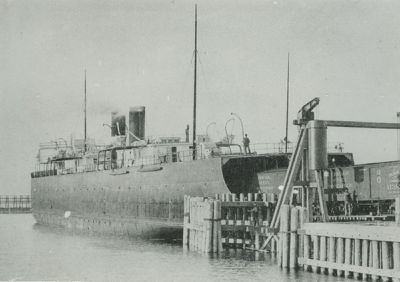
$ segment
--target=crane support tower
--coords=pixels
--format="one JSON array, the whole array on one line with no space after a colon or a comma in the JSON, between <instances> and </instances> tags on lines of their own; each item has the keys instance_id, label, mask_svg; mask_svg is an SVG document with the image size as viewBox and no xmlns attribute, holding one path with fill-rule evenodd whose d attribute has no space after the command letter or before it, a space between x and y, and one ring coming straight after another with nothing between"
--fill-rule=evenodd
<instances>
[{"instance_id":1,"label":"crane support tower","mask_svg":"<svg viewBox=\"0 0 400 282\"><path fill-rule=\"evenodd\" d=\"M327 141L327 127L334 127L370 128L381 129L400 129L400 123L391 123L348 121L322 120L315 120L313 111L319 104L319 98L314 98L302 107L297 114L297 119L292 122L299 127L299 136L284 179L283 188L279 196L272 219L269 230L269 236L261 248L265 250L272 238L277 237L280 221L280 217L282 205L292 204L293 200L294 188L298 188L301 193L301 205L307 208L309 213L309 219L312 215L312 206L316 200L319 202L321 216L321 220L325 222L328 221L328 213L325 201L323 197L324 187L323 175L328 166ZM314 195L317 195L317 199L314 199Z\"/></svg>"}]
</instances>

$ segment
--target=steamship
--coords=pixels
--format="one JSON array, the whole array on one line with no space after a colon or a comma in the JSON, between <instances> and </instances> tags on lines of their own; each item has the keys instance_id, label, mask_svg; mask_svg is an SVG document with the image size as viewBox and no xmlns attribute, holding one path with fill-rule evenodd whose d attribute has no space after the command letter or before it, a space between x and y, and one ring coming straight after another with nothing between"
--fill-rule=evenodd
<instances>
[{"instance_id":1,"label":"steamship","mask_svg":"<svg viewBox=\"0 0 400 282\"><path fill-rule=\"evenodd\" d=\"M86 137L86 74L85 79L85 122L84 139L80 142L68 142L62 139L49 144L43 144L39 149L37 168L31 176L32 213L38 223L63 226L81 230L98 231L104 233L122 233L155 237L166 237L182 230L183 214L183 201L184 195L207 197L229 192L234 193L255 193L261 190L258 178L258 173L274 168L288 167L288 154L243 154L241 145L207 142L206 138L196 141L196 96L197 52L197 7L195 13L194 82L194 99L193 142L182 141L178 138L160 138L156 140L145 139L145 107L132 108L129 113L129 127L125 128L125 117L112 114L112 133L121 140L112 146L97 146Z\"/></svg>"},{"instance_id":2,"label":"steamship","mask_svg":"<svg viewBox=\"0 0 400 282\"><path fill-rule=\"evenodd\" d=\"M281 152L258 154L244 154L240 145L217 142L210 142L205 138L199 140L195 149L192 143L176 138L145 139L145 107L130 108L128 126L125 125L125 116L112 113L111 131L118 143L111 146L96 146L90 141L69 143L62 139L52 144L42 144L38 156L38 167L31 177L32 213L38 223L63 226L75 229L119 234L140 235L147 237L161 237L174 236L182 230L183 214L183 195L209 197L224 193L255 193L268 190L268 184L261 178L262 172L288 167L288 154Z\"/></svg>"}]
</instances>

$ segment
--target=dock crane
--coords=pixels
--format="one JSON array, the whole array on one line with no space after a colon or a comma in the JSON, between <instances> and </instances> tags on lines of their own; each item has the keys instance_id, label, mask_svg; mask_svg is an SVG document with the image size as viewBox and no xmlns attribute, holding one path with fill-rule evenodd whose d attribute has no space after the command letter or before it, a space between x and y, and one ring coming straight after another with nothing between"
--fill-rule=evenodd
<instances>
[{"instance_id":1,"label":"dock crane","mask_svg":"<svg viewBox=\"0 0 400 282\"><path fill-rule=\"evenodd\" d=\"M369 122L349 121L315 120L313 110L318 106L320 99L314 98L302 107L297 114L297 119L292 123L300 127L299 136L284 179L283 188L279 196L271 222L268 231L268 236L261 249L265 249L268 245L272 238L278 239L277 234L279 229L281 209L283 205L292 204L294 187L299 185L302 189L302 205L308 209L308 215L312 217L312 211L311 207L312 203L313 191L317 190L318 198L321 214L321 220L325 222L328 221L328 215L326 203L323 197L323 191L324 187L323 176L324 170L328 167L327 148L327 127L341 127L364 128L389 129L400 129L400 124L396 123L383 123ZM296 181L299 174L300 176L300 182Z\"/></svg>"}]
</instances>

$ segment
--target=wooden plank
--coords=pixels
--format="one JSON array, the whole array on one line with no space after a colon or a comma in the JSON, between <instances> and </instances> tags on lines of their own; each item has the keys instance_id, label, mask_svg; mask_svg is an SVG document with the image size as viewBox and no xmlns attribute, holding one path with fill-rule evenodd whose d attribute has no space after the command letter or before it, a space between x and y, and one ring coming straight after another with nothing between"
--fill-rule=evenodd
<instances>
[{"instance_id":1,"label":"wooden plank","mask_svg":"<svg viewBox=\"0 0 400 282\"><path fill-rule=\"evenodd\" d=\"M327 261L322 261L311 259L299 258L299 261L304 264L316 266L321 267L326 267L330 268L339 269L345 271L357 272L366 274L371 275L383 276L392 277L400 279L400 272L399 270L389 269L378 269L362 266L348 265L340 263L334 263Z\"/></svg>"},{"instance_id":2,"label":"wooden plank","mask_svg":"<svg viewBox=\"0 0 400 282\"><path fill-rule=\"evenodd\" d=\"M362 239L382 241L396 242L400 242L400 236L397 235L400 233L400 227L392 225L388 226L379 226L356 224L325 223L305 223L304 226L305 233L309 235L328 236L357 239Z\"/></svg>"},{"instance_id":3,"label":"wooden plank","mask_svg":"<svg viewBox=\"0 0 400 282\"><path fill-rule=\"evenodd\" d=\"M248 207L266 207L270 206L270 202L258 201L240 202L236 201L234 202L222 202L221 204L222 208L229 208Z\"/></svg>"},{"instance_id":4,"label":"wooden plank","mask_svg":"<svg viewBox=\"0 0 400 282\"><path fill-rule=\"evenodd\" d=\"M363 241L362 239L362 266L364 267L368 267L369 265L369 247L370 243L369 240L364 239ZM368 277L366 273L362 273L362 277L365 281Z\"/></svg>"}]
</instances>

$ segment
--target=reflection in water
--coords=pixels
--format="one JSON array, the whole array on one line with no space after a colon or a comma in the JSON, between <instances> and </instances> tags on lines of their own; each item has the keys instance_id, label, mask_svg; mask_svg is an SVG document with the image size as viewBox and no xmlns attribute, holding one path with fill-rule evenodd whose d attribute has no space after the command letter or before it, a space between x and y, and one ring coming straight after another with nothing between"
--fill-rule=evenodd
<instances>
[{"instance_id":1,"label":"reflection in water","mask_svg":"<svg viewBox=\"0 0 400 282\"><path fill-rule=\"evenodd\" d=\"M276 267L276 261L268 254L260 253L256 254L250 251L236 250L227 250L219 255L208 255L183 251L181 241L145 240L135 238L103 236L77 233L63 229L36 225L31 215L0 215L0 249L3 253L0 257L0 280L79 280L102 281L325 281L329 282L346 280L328 276L302 272L289 272Z\"/></svg>"}]
</instances>

